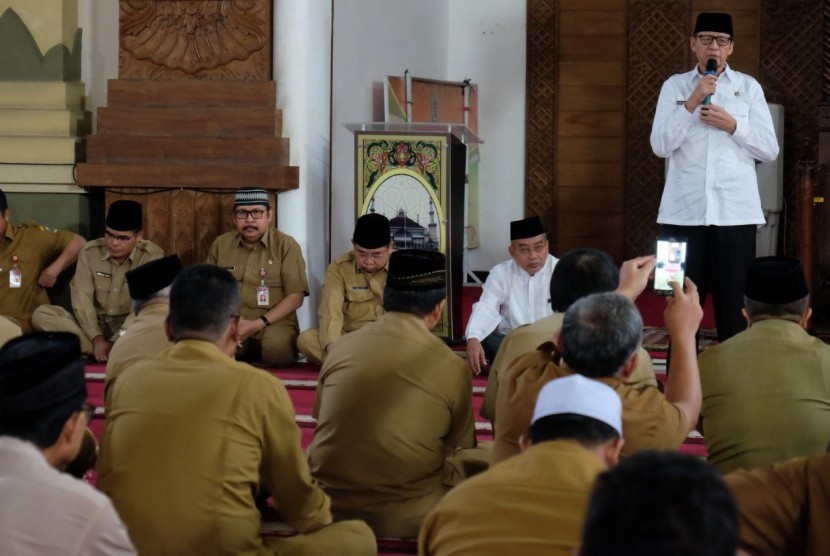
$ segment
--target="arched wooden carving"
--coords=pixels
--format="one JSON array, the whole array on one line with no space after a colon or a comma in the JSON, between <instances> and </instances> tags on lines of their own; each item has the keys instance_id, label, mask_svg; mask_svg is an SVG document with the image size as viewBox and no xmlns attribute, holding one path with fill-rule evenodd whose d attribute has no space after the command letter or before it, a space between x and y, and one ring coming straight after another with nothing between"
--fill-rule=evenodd
<instances>
[{"instance_id":1,"label":"arched wooden carving","mask_svg":"<svg viewBox=\"0 0 830 556\"><path fill-rule=\"evenodd\" d=\"M217 0L187 1L153 0L122 0L121 7L119 74L121 78L134 79L142 78L167 79L194 77L205 79L270 79L271 72L271 2L259 0Z\"/></svg>"}]
</instances>

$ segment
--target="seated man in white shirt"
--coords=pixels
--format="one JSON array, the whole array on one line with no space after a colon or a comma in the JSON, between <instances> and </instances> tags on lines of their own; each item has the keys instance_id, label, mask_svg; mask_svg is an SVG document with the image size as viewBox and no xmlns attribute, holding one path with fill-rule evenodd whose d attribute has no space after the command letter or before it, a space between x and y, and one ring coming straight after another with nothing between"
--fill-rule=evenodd
<instances>
[{"instance_id":1,"label":"seated man in white shirt","mask_svg":"<svg viewBox=\"0 0 830 556\"><path fill-rule=\"evenodd\" d=\"M538 216L511 222L511 242L508 249L511 259L498 264L492 268L484 284L479 301L473 306L472 313L466 329L467 351L467 364L476 375L485 370L494 359L504 336L516 327L530 323L552 314L549 291L551 277L557 259L550 254L546 235Z\"/></svg>"},{"instance_id":2,"label":"seated man in white shirt","mask_svg":"<svg viewBox=\"0 0 830 556\"><path fill-rule=\"evenodd\" d=\"M71 333L35 333L11 340L0 351L0 500L5 501L0 506L0 554L81 554L93 556L131 555L136 554L124 525L107 497L86 483L60 471L79 454L90 416L88 407L83 407L87 392L79 338Z\"/></svg>"}]
</instances>

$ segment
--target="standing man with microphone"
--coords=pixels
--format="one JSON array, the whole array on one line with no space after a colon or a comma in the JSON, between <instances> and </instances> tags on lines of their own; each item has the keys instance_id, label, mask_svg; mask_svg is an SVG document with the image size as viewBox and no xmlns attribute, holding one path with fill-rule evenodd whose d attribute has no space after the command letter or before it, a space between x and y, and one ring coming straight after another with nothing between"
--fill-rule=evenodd
<instances>
[{"instance_id":1,"label":"standing man with microphone","mask_svg":"<svg viewBox=\"0 0 830 556\"><path fill-rule=\"evenodd\" d=\"M770 113L761 87L755 79L728 67L727 60L734 48L731 14L704 12L698 15L690 43L691 50L697 61L696 67L688 72L671 76L663 85L659 97L650 139L653 151L658 156L670 159L657 220L663 234L688 238L687 275L697 284L702 305L708 292L712 293L719 341L723 341L744 329L742 293L746 270L756 253L755 243L757 227L765 223L760 201L755 167L756 161L774 161L779 151Z\"/></svg>"}]
</instances>

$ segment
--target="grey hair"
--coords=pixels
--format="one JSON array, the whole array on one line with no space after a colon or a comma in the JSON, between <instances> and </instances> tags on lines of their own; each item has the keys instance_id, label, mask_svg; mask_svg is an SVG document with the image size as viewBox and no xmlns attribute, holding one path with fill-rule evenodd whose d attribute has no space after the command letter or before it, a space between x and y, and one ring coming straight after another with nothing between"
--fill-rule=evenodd
<instances>
[{"instance_id":1,"label":"grey hair","mask_svg":"<svg viewBox=\"0 0 830 556\"><path fill-rule=\"evenodd\" d=\"M149 302L152 300L160 298L169 298L170 295L171 285L166 287L145 298L132 300L132 310L134 314L138 314L141 309Z\"/></svg>"},{"instance_id":2,"label":"grey hair","mask_svg":"<svg viewBox=\"0 0 830 556\"><path fill-rule=\"evenodd\" d=\"M615 376L639 347L642 341L642 318L634 303L627 297L614 293L597 293L585 297L575 302L565 313L561 333L561 350L562 358L572 370L589 377L596 378Z\"/></svg>"}]
</instances>

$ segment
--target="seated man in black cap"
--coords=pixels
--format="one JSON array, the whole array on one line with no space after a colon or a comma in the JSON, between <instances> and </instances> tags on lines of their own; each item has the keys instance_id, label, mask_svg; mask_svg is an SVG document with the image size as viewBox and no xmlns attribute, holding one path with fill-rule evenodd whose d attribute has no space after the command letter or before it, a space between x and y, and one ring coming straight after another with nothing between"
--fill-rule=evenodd
<instances>
[{"instance_id":1,"label":"seated man in black cap","mask_svg":"<svg viewBox=\"0 0 830 556\"><path fill-rule=\"evenodd\" d=\"M75 262L84 244L84 238L67 230L54 230L28 222L21 225L10 224L10 212L4 192L0 191L0 316L10 319L25 333L32 332L31 318L33 311L39 306L50 302L46 289L54 286L60 274Z\"/></svg>"},{"instance_id":2,"label":"seated man in black cap","mask_svg":"<svg viewBox=\"0 0 830 556\"><path fill-rule=\"evenodd\" d=\"M90 415L88 407L84 407L87 391L78 337L64 333L35 333L8 342L0 351L0 501L0 554L52 554L119 555L136 554L126 530L109 499L86 483L58 471L76 458L81 448Z\"/></svg>"},{"instance_id":3,"label":"seated man in black cap","mask_svg":"<svg viewBox=\"0 0 830 556\"><path fill-rule=\"evenodd\" d=\"M230 273L213 265L197 264L182 271L172 283L166 329L174 345L155 358L127 366L107 393L107 421L101 444L98 486L111 497L140 553L155 556L197 554L375 555L376 542L367 525L359 522L332 523L329 498L312 478L300 442L301 431L296 423L292 403L282 382L271 374L234 359L241 322L241 299L236 280ZM256 502L271 493L277 514L297 535L264 539L260 535L261 514Z\"/></svg>"},{"instance_id":4,"label":"seated man in black cap","mask_svg":"<svg viewBox=\"0 0 830 556\"><path fill-rule=\"evenodd\" d=\"M263 366L283 366L294 362L298 356L296 343L299 332L296 310L303 304L308 288L304 259L299 244L290 236L274 228L268 191L261 189L241 189L236 192L233 211L236 230L219 236L212 244L206 262L219 266L231 272L239 285L242 301L242 307L239 338L242 345L237 354L237 358Z\"/></svg>"},{"instance_id":5,"label":"seated man in black cap","mask_svg":"<svg viewBox=\"0 0 830 556\"><path fill-rule=\"evenodd\" d=\"M178 255L172 255L145 264L128 272L126 276L132 300L132 315L126 324L124 333L110 352L106 368L105 391L108 391L113 382L124 369L135 362L156 356L172 344L167 336L164 323L169 313L169 297L171 284L182 268Z\"/></svg>"},{"instance_id":6,"label":"seated man in black cap","mask_svg":"<svg viewBox=\"0 0 830 556\"><path fill-rule=\"evenodd\" d=\"M477 464L480 471L489 459L488 450L463 450L454 457L446 458L460 448L474 448L476 443L472 409L472 376L462 360L431 332L440 321L446 295L445 260L441 252L409 249L394 252L390 257L388 277L383 296L384 316L354 332L343 336L321 369L314 412L318 423L309 452L310 468L332 499L332 507L336 518L363 519L381 536L416 538L422 519L453 485L461 481Z\"/></svg>"},{"instance_id":7,"label":"seated man in black cap","mask_svg":"<svg viewBox=\"0 0 830 556\"><path fill-rule=\"evenodd\" d=\"M142 206L135 201L121 200L112 203L107 213L104 238L88 241L79 255L75 274L70 284L71 292L72 314L57 305L42 305L35 310L31 319L35 330L68 332L78 335L82 352L93 356L97 362L105 362L112 347L130 311L130 295L125 276L126 272L145 263L162 257L164 253L158 245L142 238Z\"/></svg>"},{"instance_id":8,"label":"seated man in black cap","mask_svg":"<svg viewBox=\"0 0 830 556\"><path fill-rule=\"evenodd\" d=\"M494 359L504 336L516 327L533 322L552 314L549 292L551 278L557 259L550 254L546 235L538 216L511 222L511 241L508 251L512 258L499 264L492 268L485 282L478 302L474 304L465 334L467 342L467 364L475 374L481 374Z\"/></svg>"},{"instance_id":9,"label":"seated man in black cap","mask_svg":"<svg viewBox=\"0 0 830 556\"><path fill-rule=\"evenodd\" d=\"M744 293L744 313L748 329L720 344L704 351L699 358L703 396L701 412L709 462L722 472L768 465L791 458L825 452L830 428L830 346L806 332L810 315L809 294L800 261L794 258L777 256L754 259L747 272Z\"/></svg>"},{"instance_id":10,"label":"seated man in black cap","mask_svg":"<svg viewBox=\"0 0 830 556\"><path fill-rule=\"evenodd\" d=\"M389 221L385 216L371 212L358 218L352 238L353 249L334 260L327 269L318 312L319 328L308 329L302 332L297 341L299 351L312 363L320 366L341 335L360 329L364 325L377 319L383 312L381 297L386 281L388 260L392 250Z\"/></svg>"}]
</instances>

